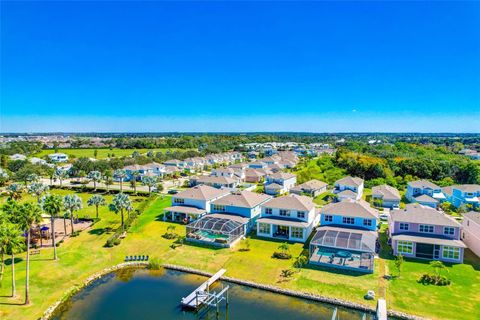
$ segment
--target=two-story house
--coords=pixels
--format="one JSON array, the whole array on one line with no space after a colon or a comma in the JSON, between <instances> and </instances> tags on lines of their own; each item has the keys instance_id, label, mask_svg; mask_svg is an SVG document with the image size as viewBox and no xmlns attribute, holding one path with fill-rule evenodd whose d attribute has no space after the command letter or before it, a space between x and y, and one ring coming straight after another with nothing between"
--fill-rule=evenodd
<instances>
[{"instance_id":1,"label":"two-story house","mask_svg":"<svg viewBox=\"0 0 480 320\"><path fill-rule=\"evenodd\" d=\"M267 176L264 186L265 193L271 195L278 195L286 193L293 187L295 186L296 182L296 175L291 173L281 172L277 172Z\"/></svg>"},{"instance_id":2,"label":"two-story house","mask_svg":"<svg viewBox=\"0 0 480 320\"><path fill-rule=\"evenodd\" d=\"M394 209L395 208L399 208L401 197L399 191L395 188L391 186L385 184L383 185L376 186L372 188L372 198L375 204L377 204L382 207Z\"/></svg>"},{"instance_id":3,"label":"two-story house","mask_svg":"<svg viewBox=\"0 0 480 320\"><path fill-rule=\"evenodd\" d=\"M212 202L210 212L213 214L234 215L248 218L248 223L246 226L246 232L249 232L251 228L255 225L257 219L261 213L261 205L272 199L272 197L267 195L244 190L245 191L236 191L226 196L220 198Z\"/></svg>"},{"instance_id":4,"label":"two-story house","mask_svg":"<svg viewBox=\"0 0 480 320\"><path fill-rule=\"evenodd\" d=\"M296 186L290 189L290 193L299 194L299 195L304 194L308 195L312 197L315 197L327 191L327 183L317 180L314 179L306 182L302 184Z\"/></svg>"},{"instance_id":5,"label":"two-story house","mask_svg":"<svg viewBox=\"0 0 480 320\"><path fill-rule=\"evenodd\" d=\"M337 197L339 201L347 199L360 200L363 194L364 184L364 180L360 178L348 176L338 180L334 184L334 193Z\"/></svg>"},{"instance_id":6,"label":"two-story house","mask_svg":"<svg viewBox=\"0 0 480 320\"><path fill-rule=\"evenodd\" d=\"M257 219L257 235L263 237L299 242L306 242L313 229L319 223L319 215L311 198L306 196L293 195L291 195L275 198L261 205L261 217Z\"/></svg>"},{"instance_id":7,"label":"two-story house","mask_svg":"<svg viewBox=\"0 0 480 320\"><path fill-rule=\"evenodd\" d=\"M349 269L363 272L372 273L374 269L374 258L377 246L377 234L378 212L373 208L364 200L358 200L346 199L343 201L329 204L323 207L321 213L321 223L309 245L309 263L321 265L336 268Z\"/></svg>"},{"instance_id":8,"label":"two-story house","mask_svg":"<svg viewBox=\"0 0 480 320\"><path fill-rule=\"evenodd\" d=\"M453 218L445 214L430 207L421 205L416 204L407 204L405 209L392 210L390 214L389 225L389 229L392 248L395 255L401 255L408 257L458 263L462 263L465 245L460 239L460 233L461 225Z\"/></svg>"},{"instance_id":9,"label":"two-story house","mask_svg":"<svg viewBox=\"0 0 480 320\"><path fill-rule=\"evenodd\" d=\"M195 220L210 212L211 208L211 202L230 194L229 190L219 189L205 185L199 185L180 192L172 196L172 205L164 209L163 221L170 221L188 223L191 221Z\"/></svg>"},{"instance_id":10,"label":"two-story house","mask_svg":"<svg viewBox=\"0 0 480 320\"><path fill-rule=\"evenodd\" d=\"M454 206L458 208L465 205L470 205L474 208L480 206L480 185L474 184L464 184L462 185L456 185L442 188L442 191L446 197L447 201L449 201Z\"/></svg>"},{"instance_id":11,"label":"two-story house","mask_svg":"<svg viewBox=\"0 0 480 320\"><path fill-rule=\"evenodd\" d=\"M461 238L471 251L480 258L480 212L471 211L463 215L462 225Z\"/></svg>"},{"instance_id":12,"label":"two-story house","mask_svg":"<svg viewBox=\"0 0 480 320\"><path fill-rule=\"evenodd\" d=\"M407 183L407 187L406 198L413 203L418 203L422 205L427 206L434 208L437 208L438 205L446 199L440 187L433 183L429 181L425 180L418 180Z\"/></svg>"},{"instance_id":13,"label":"two-story house","mask_svg":"<svg viewBox=\"0 0 480 320\"><path fill-rule=\"evenodd\" d=\"M199 176L193 177L189 180L190 186L205 185L210 186L216 188L224 188L233 189L237 187L239 183L239 180L235 178L231 178L227 176L210 176L203 175Z\"/></svg>"}]
</instances>

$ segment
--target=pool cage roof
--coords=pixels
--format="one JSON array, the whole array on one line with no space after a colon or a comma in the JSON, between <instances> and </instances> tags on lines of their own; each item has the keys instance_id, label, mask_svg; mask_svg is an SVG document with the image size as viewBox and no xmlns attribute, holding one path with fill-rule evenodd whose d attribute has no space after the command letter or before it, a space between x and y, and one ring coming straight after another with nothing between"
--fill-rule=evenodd
<instances>
[{"instance_id":1,"label":"pool cage roof","mask_svg":"<svg viewBox=\"0 0 480 320\"><path fill-rule=\"evenodd\" d=\"M212 217L207 215L189 224L186 228L192 229L208 231L229 235L235 233L237 233L239 228L242 228L243 224L237 221L232 220L224 218Z\"/></svg>"},{"instance_id":2,"label":"pool cage roof","mask_svg":"<svg viewBox=\"0 0 480 320\"><path fill-rule=\"evenodd\" d=\"M338 228L323 228L318 230L311 242L311 245L322 246L367 252L375 252L375 248L376 236L369 231L337 229Z\"/></svg>"}]
</instances>

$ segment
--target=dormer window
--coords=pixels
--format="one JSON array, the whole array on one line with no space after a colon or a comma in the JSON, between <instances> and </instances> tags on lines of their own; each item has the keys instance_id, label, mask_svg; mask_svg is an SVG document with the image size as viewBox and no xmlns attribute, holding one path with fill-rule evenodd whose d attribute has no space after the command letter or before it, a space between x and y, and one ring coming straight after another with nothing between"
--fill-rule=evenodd
<instances>
[{"instance_id":1,"label":"dormer window","mask_svg":"<svg viewBox=\"0 0 480 320\"><path fill-rule=\"evenodd\" d=\"M363 225L366 226L372 226L372 220L370 219L364 219L363 221Z\"/></svg>"},{"instance_id":2,"label":"dormer window","mask_svg":"<svg viewBox=\"0 0 480 320\"><path fill-rule=\"evenodd\" d=\"M225 211L225 206L223 205L218 205L214 204L213 207L214 211L226 212Z\"/></svg>"},{"instance_id":3,"label":"dormer window","mask_svg":"<svg viewBox=\"0 0 480 320\"><path fill-rule=\"evenodd\" d=\"M325 215L324 217L324 221L327 222L333 222L333 216L331 215Z\"/></svg>"}]
</instances>

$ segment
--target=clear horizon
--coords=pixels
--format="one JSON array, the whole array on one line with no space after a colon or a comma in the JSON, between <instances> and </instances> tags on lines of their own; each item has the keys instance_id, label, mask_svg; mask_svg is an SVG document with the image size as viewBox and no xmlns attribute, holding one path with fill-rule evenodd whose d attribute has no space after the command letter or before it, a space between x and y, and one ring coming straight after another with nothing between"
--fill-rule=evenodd
<instances>
[{"instance_id":1,"label":"clear horizon","mask_svg":"<svg viewBox=\"0 0 480 320\"><path fill-rule=\"evenodd\" d=\"M1 70L0 133L47 132L311 132L476 133L480 130L480 2L474 2L187 2L6 2L1 3Z\"/></svg>"}]
</instances>

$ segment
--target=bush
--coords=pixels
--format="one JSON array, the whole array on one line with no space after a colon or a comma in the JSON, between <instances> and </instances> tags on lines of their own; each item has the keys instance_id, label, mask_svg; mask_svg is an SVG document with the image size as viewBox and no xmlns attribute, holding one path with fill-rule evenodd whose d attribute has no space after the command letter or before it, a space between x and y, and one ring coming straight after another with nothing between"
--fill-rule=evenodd
<instances>
[{"instance_id":1,"label":"bush","mask_svg":"<svg viewBox=\"0 0 480 320\"><path fill-rule=\"evenodd\" d=\"M425 275L422 275L418 281L418 282L423 284L425 285L429 285L446 286L451 284L451 281L447 278L443 276L437 275L423 274Z\"/></svg>"},{"instance_id":2,"label":"bush","mask_svg":"<svg viewBox=\"0 0 480 320\"><path fill-rule=\"evenodd\" d=\"M113 244L116 246L118 246L121 242L119 238L115 239L114 238Z\"/></svg>"},{"instance_id":3,"label":"bush","mask_svg":"<svg viewBox=\"0 0 480 320\"><path fill-rule=\"evenodd\" d=\"M285 278L289 278L289 277L293 276L294 272L292 269L283 269L281 272L281 277Z\"/></svg>"},{"instance_id":4,"label":"bush","mask_svg":"<svg viewBox=\"0 0 480 320\"><path fill-rule=\"evenodd\" d=\"M114 241L116 240L112 239L108 239L105 245L105 247L108 247L109 248L114 246Z\"/></svg>"},{"instance_id":5,"label":"bush","mask_svg":"<svg viewBox=\"0 0 480 320\"><path fill-rule=\"evenodd\" d=\"M160 270L162 267L160 260L158 258L154 258L150 260L147 266L147 269L154 270Z\"/></svg>"},{"instance_id":6,"label":"bush","mask_svg":"<svg viewBox=\"0 0 480 320\"><path fill-rule=\"evenodd\" d=\"M80 233L80 231L75 231L69 235L71 236L69 237L77 237Z\"/></svg>"},{"instance_id":7,"label":"bush","mask_svg":"<svg viewBox=\"0 0 480 320\"><path fill-rule=\"evenodd\" d=\"M279 259L288 260L292 258L291 254L290 254L287 252L280 252L276 251L273 253L273 257Z\"/></svg>"}]
</instances>

